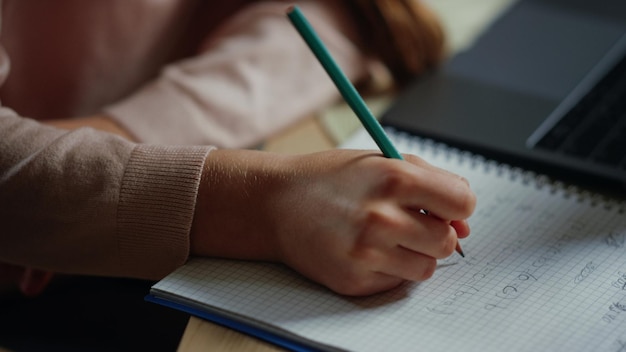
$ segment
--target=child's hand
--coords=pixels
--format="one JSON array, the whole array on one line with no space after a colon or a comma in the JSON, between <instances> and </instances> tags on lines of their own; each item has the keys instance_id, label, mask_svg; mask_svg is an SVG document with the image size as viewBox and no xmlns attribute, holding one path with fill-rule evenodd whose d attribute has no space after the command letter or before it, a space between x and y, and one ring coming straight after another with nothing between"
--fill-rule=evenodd
<instances>
[{"instance_id":1,"label":"child's hand","mask_svg":"<svg viewBox=\"0 0 626 352\"><path fill-rule=\"evenodd\" d=\"M377 152L335 150L303 156L288 156L248 151L214 151L207 160L207 177L201 187L192 234L192 254L234 258L282 261L306 276L341 294L366 295L393 288L406 280L416 281L425 280L433 274L437 259L453 254L458 239L469 236L469 228L464 220L471 215L475 205L475 197L464 179L430 165L416 157L407 155L405 161L384 158ZM422 213L422 209L428 209L428 215Z\"/></svg>"}]
</instances>

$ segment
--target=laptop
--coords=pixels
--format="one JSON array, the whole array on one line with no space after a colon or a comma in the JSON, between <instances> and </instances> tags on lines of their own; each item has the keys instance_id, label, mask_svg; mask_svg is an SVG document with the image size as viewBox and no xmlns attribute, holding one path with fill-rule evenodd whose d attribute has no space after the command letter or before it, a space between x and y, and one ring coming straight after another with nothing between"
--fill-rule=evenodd
<instances>
[{"instance_id":1,"label":"laptop","mask_svg":"<svg viewBox=\"0 0 626 352\"><path fill-rule=\"evenodd\" d=\"M626 0L518 0L493 22L469 48L447 61L440 69L422 76L403 92L381 118L382 125L443 142L456 147L473 151L502 162L532 170L562 180L610 192L626 192Z\"/></svg>"}]
</instances>

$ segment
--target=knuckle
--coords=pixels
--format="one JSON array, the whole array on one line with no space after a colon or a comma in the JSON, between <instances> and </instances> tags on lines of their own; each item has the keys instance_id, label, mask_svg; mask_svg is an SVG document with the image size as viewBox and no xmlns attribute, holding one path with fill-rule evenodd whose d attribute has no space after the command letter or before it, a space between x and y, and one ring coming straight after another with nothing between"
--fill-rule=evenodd
<instances>
[{"instance_id":1,"label":"knuckle","mask_svg":"<svg viewBox=\"0 0 626 352\"><path fill-rule=\"evenodd\" d=\"M378 195L384 197L394 195L399 193L406 187L408 179L408 175L405 169L406 165L393 162L388 162L379 168L378 184L374 189Z\"/></svg>"},{"instance_id":2,"label":"knuckle","mask_svg":"<svg viewBox=\"0 0 626 352\"><path fill-rule=\"evenodd\" d=\"M366 241L364 243L370 243L370 241L378 239L381 235L381 233L389 233L389 230L397 229L402 226L402 224L399 218L393 214L394 210L383 204L376 204L376 205L363 208L359 217L360 224L358 225L360 229L359 238Z\"/></svg>"},{"instance_id":3,"label":"knuckle","mask_svg":"<svg viewBox=\"0 0 626 352\"><path fill-rule=\"evenodd\" d=\"M371 228L371 227L388 221L386 215L381 210L381 208L377 207L369 207L363 210L363 221L365 228Z\"/></svg>"}]
</instances>

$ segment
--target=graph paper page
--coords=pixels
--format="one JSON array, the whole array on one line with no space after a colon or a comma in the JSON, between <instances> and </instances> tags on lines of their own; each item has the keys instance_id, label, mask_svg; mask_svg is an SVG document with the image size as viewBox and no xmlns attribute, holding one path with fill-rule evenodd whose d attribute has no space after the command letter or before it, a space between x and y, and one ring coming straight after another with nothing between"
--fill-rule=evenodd
<instances>
[{"instance_id":1,"label":"graph paper page","mask_svg":"<svg viewBox=\"0 0 626 352\"><path fill-rule=\"evenodd\" d=\"M472 235L461 242L467 258L456 255L440 262L435 275L426 282L408 284L386 293L360 298L339 296L280 265L217 260L195 259L154 286L153 293L182 297L208 307L214 307L252 318L256 324L267 324L295 334L305 339L342 349L359 351L626 351L626 217L617 205L597 203L541 183L541 179L460 153L442 149L434 145L392 135L398 149L419 155L432 163L462 175L468 179L478 198L477 210L470 220ZM372 149L377 147L362 133L344 145L349 148Z\"/></svg>"}]
</instances>

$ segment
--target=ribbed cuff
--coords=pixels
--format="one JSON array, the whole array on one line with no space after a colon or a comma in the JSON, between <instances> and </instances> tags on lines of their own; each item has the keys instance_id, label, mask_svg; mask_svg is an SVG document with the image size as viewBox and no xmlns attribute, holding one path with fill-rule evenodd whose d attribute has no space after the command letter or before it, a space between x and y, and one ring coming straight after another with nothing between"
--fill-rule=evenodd
<instances>
[{"instance_id":1,"label":"ribbed cuff","mask_svg":"<svg viewBox=\"0 0 626 352\"><path fill-rule=\"evenodd\" d=\"M131 276L158 280L185 262L189 254L189 237L203 165L211 147L205 147L138 145L132 153L124 174L121 187L116 228L122 267Z\"/></svg>"}]
</instances>

